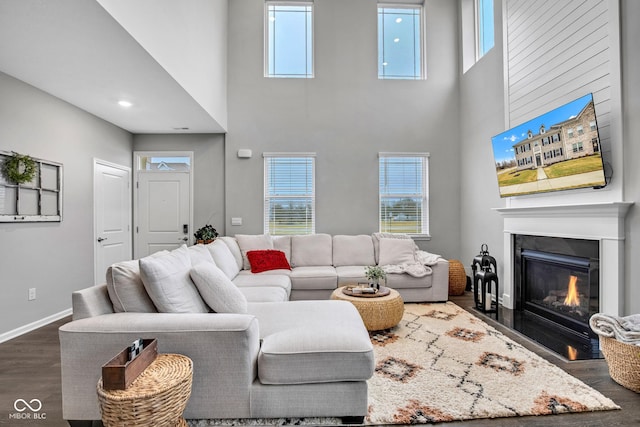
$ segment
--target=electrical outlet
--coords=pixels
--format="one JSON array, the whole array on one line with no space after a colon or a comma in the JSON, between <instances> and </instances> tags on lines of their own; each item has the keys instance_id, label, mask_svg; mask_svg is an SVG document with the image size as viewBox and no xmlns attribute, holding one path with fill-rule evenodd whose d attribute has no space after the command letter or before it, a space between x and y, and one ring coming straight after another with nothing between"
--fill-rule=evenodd
<instances>
[{"instance_id":1,"label":"electrical outlet","mask_svg":"<svg viewBox=\"0 0 640 427\"><path fill-rule=\"evenodd\" d=\"M36 288L29 288L28 293L28 300L31 301L36 299Z\"/></svg>"}]
</instances>

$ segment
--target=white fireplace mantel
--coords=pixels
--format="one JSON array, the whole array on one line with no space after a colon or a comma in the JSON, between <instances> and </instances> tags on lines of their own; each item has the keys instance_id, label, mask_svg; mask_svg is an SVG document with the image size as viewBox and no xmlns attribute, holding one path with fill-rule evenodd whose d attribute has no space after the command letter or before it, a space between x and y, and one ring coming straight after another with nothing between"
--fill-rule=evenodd
<instances>
[{"instance_id":1,"label":"white fireplace mantel","mask_svg":"<svg viewBox=\"0 0 640 427\"><path fill-rule=\"evenodd\" d=\"M625 217L633 202L605 202L601 203L526 207L494 208L496 212L500 213L504 219L504 268L502 304L508 308L514 308L513 253L513 235L518 234L595 240L599 241L600 257L600 312L615 315L622 315L623 306Z\"/></svg>"}]
</instances>

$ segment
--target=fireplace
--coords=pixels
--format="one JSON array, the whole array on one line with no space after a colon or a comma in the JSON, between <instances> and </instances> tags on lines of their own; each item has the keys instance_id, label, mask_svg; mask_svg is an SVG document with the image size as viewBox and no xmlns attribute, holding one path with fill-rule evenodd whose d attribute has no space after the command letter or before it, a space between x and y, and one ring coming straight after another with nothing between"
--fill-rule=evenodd
<instances>
[{"instance_id":1,"label":"fireplace","mask_svg":"<svg viewBox=\"0 0 640 427\"><path fill-rule=\"evenodd\" d=\"M589 318L599 310L599 246L598 241L579 239L524 235L514 235L514 268L516 311L521 311L523 321L530 320L529 330L537 324L540 329L544 329L547 335L552 334L557 335L557 339L564 343L563 338L569 339L585 352L590 353L597 352L597 337L589 327Z\"/></svg>"},{"instance_id":2,"label":"fireplace","mask_svg":"<svg viewBox=\"0 0 640 427\"><path fill-rule=\"evenodd\" d=\"M522 264L519 253L516 257L516 236L520 235L558 238L553 245L562 248L586 241L598 250L598 256L559 252L554 248L536 246L525 249L580 258L598 258L598 264L589 264L589 282L599 277L599 289L588 288L590 311L594 308L595 291L598 295L598 312L619 315L623 315L624 287L624 261L625 217L633 202L597 202L593 203L538 206L521 206L526 201L514 201L513 206L494 209L504 218L503 246L504 250L502 267L499 273L503 285L500 302L504 313L510 313L512 318L501 316L505 325L517 330L541 343L571 360L585 358L600 357L595 345L585 345L584 333L565 333L568 328L561 323L548 321L534 311L524 310L521 295L523 291L522 286L516 284L521 274L520 268ZM582 286L582 293L586 296L584 269L569 267L577 272L577 284ZM554 310L563 321L572 322L574 316L568 315L561 310ZM542 304L541 310L548 308ZM594 271L597 266L599 274Z\"/></svg>"}]
</instances>

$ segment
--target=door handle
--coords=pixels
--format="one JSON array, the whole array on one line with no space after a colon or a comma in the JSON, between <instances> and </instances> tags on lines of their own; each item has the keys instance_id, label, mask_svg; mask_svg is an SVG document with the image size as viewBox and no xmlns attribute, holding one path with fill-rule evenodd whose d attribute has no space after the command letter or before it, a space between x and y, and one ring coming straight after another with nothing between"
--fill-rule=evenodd
<instances>
[{"instance_id":1,"label":"door handle","mask_svg":"<svg viewBox=\"0 0 640 427\"><path fill-rule=\"evenodd\" d=\"M186 236L185 236L182 238L177 239L180 240L187 242L188 241L188 237Z\"/></svg>"},{"instance_id":2,"label":"door handle","mask_svg":"<svg viewBox=\"0 0 640 427\"><path fill-rule=\"evenodd\" d=\"M100 237L96 240L99 242L101 242L108 239L109 238L104 238Z\"/></svg>"}]
</instances>

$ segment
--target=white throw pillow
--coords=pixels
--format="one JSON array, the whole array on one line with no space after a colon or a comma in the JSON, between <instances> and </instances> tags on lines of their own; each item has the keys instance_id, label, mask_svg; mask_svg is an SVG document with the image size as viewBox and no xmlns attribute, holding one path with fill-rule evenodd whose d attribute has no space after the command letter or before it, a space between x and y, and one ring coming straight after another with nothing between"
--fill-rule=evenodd
<instances>
[{"instance_id":1,"label":"white throw pillow","mask_svg":"<svg viewBox=\"0 0 640 427\"><path fill-rule=\"evenodd\" d=\"M270 235L266 234L262 235L237 235L235 236L241 251L243 259L243 270L250 270L251 268L249 261L246 255L248 251L253 250L260 250L273 249L273 243Z\"/></svg>"},{"instance_id":2,"label":"white throw pillow","mask_svg":"<svg viewBox=\"0 0 640 427\"><path fill-rule=\"evenodd\" d=\"M379 260L380 254L380 245L379 243L382 238L386 238L401 239L412 240L408 234L402 233L376 232L372 234L372 238L374 247L375 260L377 264L380 264Z\"/></svg>"},{"instance_id":3,"label":"white throw pillow","mask_svg":"<svg viewBox=\"0 0 640 427\"><path fill-rule=\"evenodd\" d=\"M198 244L193 246L189 246L188 249L191 263L192 267L202 262L215 263L209 250L202 244Z\"/></svg>"},{"instance_id":4,"label":"white throw pillow","mask_svg":"<svg viewBox=\"0 0 640 427\"><path fill-rule=\"evenodd\" d=\"M240 269L231 251L226 243L219 239L216 239L213 243L204 245L211 255L216 266L224 272L229 279L233 279L239 273Z\"/></svg>"},{"instance_id":5,"label":"white throw pillow","mask_svg":"<svg viewBox=\"0 0 640 427\"><path fill-rule=\"evenodd\" d=\"M140 276L139 263L137 259L115 263L108 267L106 274L107 287L109 296L115 312L158 312L147 292ZM165 250L148 255L154 257L165 255L169 252Z\"/></svg>"},{"instance_id":6,"label":"white throw pillow","mask_svg":"<svg viewBox=\"0 0 640 427\"><path fill-rule=\"evenodd\" d=\"M140 276L138 260L131 260L116 263L108 267L106 274L108 293L115 312L130 312L151 313L157 311L145 288Z\"/></svg>"},{"instance_id":7,"label":"white throw pillow","mask_svg":"<svg viewBox=\"0 0 640 427\"><path fill-rule=\"evenodd\" d=\"M243 266L243 262L242 255L240 248L237 241L235 237L227 236L221 236L216 240L222 240L227 246L231 252L238 266L238 271L242 270Z\"/></svg>"},{"instance_id":8,"label":"white throw pillow","mask_svg":"<svg viewBox=\"0 0 640 427\"><path fill-rule=\"evenodd\" d=\"M380 246L380 254L379 265L416 264L416 245L412 239L381 238L379 242Z\"/></svg>"},{"instance_id":9,"label":"white throw pillow","mask_svg":"<svg viewBox=\"0 0 640 427\"><path fill-rule=\"evenodd\" d=\"M247 302L246 298L221 269L212 264L203 263L191 268L190 275L204 300L215 313L239 313L243 314L247 313Z\"/></svg>"},{"instance_id":10,"label":"white throw pillow","mask_svg":"<svg viewBox=\"0 0 640 427\"><path fill-rule=\"evenodd\" d=\"M188 247L183 245L179 248L174 250L163 256L143 258L139 260L140 274L145 288L154 304L160 312L175 313L186 313L209 312L209 309L200 296L190 277L191 264Z\"/></svg>"}]
</instances>

